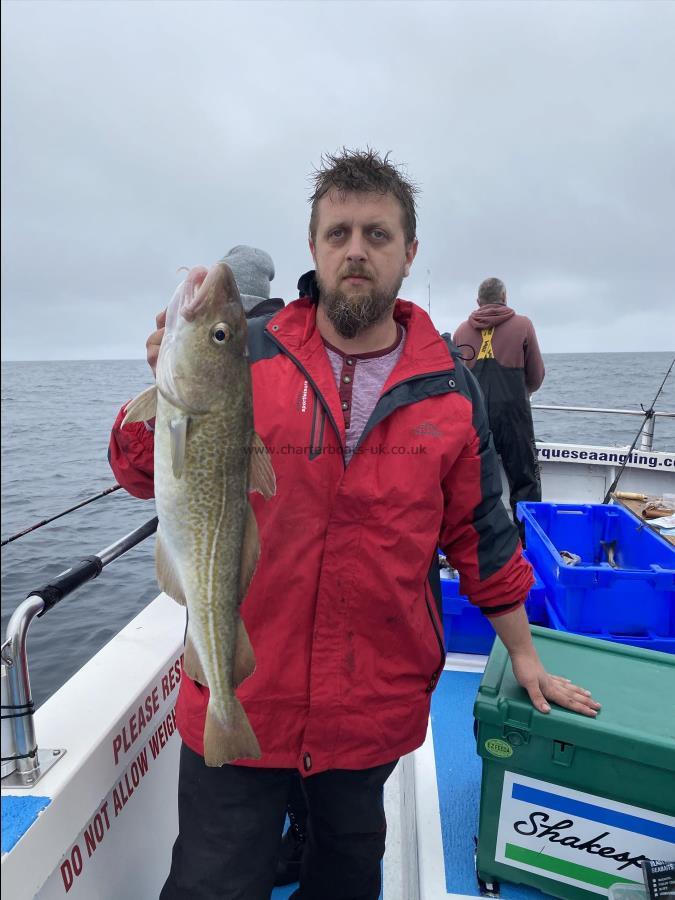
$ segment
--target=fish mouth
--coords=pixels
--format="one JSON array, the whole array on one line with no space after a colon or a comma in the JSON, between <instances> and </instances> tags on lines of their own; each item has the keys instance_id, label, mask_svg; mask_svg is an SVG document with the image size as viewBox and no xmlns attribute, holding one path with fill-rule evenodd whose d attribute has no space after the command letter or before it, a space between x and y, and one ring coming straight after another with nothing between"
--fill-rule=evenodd
<instances>
[{"instance_id":1,"label":"fish mouth","mask_svg":"<svg viewBox=\"0 0 675 900\"><path fill-rule=\"evenodd\" d=\"M180 293L175 310L175 315L183 314L184 309L189 308L194 304L202 286L208 275L208 269L203 266L195 266L190 269L180 289Z\"/></svg>"},{"instance_id":2,"label":"fish mouth","mask_svg":"<svg viewBox=\"0 0 675 900\"><path fill-rule=\"evenodd\" d=\"M202 313L215 307L221 307L240 301L239 294L232 271L226 264L221 262L207 270L203 267L196 267L190 271L186 279L186 287L181 302L179 311L181 316L188 322L192 322Z\"/></svg>"},{"instance_id":3,"label":"fish mouth","mask_svg":"<svg viewBox=\"0 0 675 900\"><path fill-rule=\"evenodd\" d=\"M213 407L204 402L206 398L200 397L195 405L195 398L185 399L185 395L194 393L190 387L190 380L185 371L182 361L184 328L199 330L202 326L208 324L209 317L226 322L233 317L233 306L238 305L240 314L244 314L235 280L230 268L223 262L209 268L197 266L189 270L185 279L177 289L167 310L165 334L161 345L156 377L156 385L163 398L187 416L197 416L209 413Z\"/></svg>"}]
</instances>

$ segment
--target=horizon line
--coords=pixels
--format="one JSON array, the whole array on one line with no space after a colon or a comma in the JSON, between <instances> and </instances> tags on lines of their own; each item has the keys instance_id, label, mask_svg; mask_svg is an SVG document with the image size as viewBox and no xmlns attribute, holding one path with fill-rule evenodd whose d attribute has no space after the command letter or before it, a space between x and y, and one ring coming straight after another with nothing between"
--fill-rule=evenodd
<instances>
[{"instance_id":1,"label":"horizon line","mask_svg":"<svg viewBox=\"0 0 675 900\"><path fill-rule=\"evenodd\" d=\"M23 358L7 358L1 357L0 362L5 363L42 363L79 362L146 362L145 357L82 357L68 358L62 357L45 359ZM675 349L669 349L657 350L651 349L649 350L629 350L575 351L542 351L542 356L585 355L596 356L605 355L654 354L675 354Z\"/></svg>"}]
</instances>

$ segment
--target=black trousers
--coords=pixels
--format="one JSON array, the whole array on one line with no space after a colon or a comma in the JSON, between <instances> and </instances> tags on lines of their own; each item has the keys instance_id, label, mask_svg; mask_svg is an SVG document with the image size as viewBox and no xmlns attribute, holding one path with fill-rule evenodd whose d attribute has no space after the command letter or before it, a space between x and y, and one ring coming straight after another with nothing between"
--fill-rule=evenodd
<instances>
[{"instance_id":1,"label":"black trousers","mask_svg":"<svg viewBox=\"0 0 675 900\"><path fill-rule=\"evenodd\" d=\"M538 463L536 446L531 417L528 411L515 408L505 414L501 409L499 416L490 411L490 423L496 449L501 459L508 482L510 494L510 503L515 524L520 524L516 516L516 506L519 501L541 502L541 491L540 468Z\"/></svg>"},{"instance_id":2,"label":"black trousers","mask_svg":"<svg viewBox=\"0 0 675 900\"><path fill-rule=\"evenodd\" d=\"M304 789L302 785L302 778L298 771L291 779L287 811L291 821L302 835L306 834L307 824L308 812Z\"/></svg>"},{"instance_id":3,"label":"black trousers","mask_svg":"<svg viewBox=\"0 0 675 900\"><path fill-rule=\"evenodd\" d=\"M182 744L178 792L179 834L173 849L170 873L159 900L270 900L288 800L295 769L263 769L240 766L206 767L203 758ZM398 761L366 770L332 770L302 779L309 813L307 841L303 856L299 889L293 896L294 900L377 900L381 887L381 862L385 848L386 826L383 803L383 786Z\"/></svg>"}]
</instances>

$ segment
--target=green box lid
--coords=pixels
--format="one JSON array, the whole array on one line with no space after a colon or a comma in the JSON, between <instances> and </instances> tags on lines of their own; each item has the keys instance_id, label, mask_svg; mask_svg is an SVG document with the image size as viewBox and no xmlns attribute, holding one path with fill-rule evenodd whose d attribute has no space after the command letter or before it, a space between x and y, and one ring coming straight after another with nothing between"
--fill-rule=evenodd
<instances>
[{"instance_id":1,"label":"green box lid","mask_svg":"<svg viewBox=\"0 0 675 900\"><path fill-rule=\"evenodd\" d=\"M499 727L510 726L521 731L675 772L675 656L536 626L531 626L535 646L544 666L549 673L566 677L590 691L603 708L595 719L554 706L548 714L540 713L533 707L525 690L516 682L505 646L496 638L485 670L474 707L474 715L479 721Z\"/></svg>"}]
</instances>

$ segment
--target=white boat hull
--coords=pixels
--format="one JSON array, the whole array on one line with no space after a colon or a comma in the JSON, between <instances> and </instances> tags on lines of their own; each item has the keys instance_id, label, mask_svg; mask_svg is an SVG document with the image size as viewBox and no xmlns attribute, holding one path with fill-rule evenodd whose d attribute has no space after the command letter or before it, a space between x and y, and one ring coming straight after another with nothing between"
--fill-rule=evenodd
<instances>
[{"instance_id":1,"label":"white boat hull","mask_svg":"<svg viewBox=\"0 0 675 900\"><path fill-rule=\"evenodd\" d=\"M174 726L174 708L178 690L185 610L161 594L36 712L36 730L40 746L67 749L64 756L31 791L3 790L3 802L7 794L51 797L51 802L2 862L2 884L7 896L16 900L38 896L41 900L68 897L86 900L142 900L157 897L168 872L172 845L177 833L177 771L180 740Z\"/></svg>"}]
</instances>

